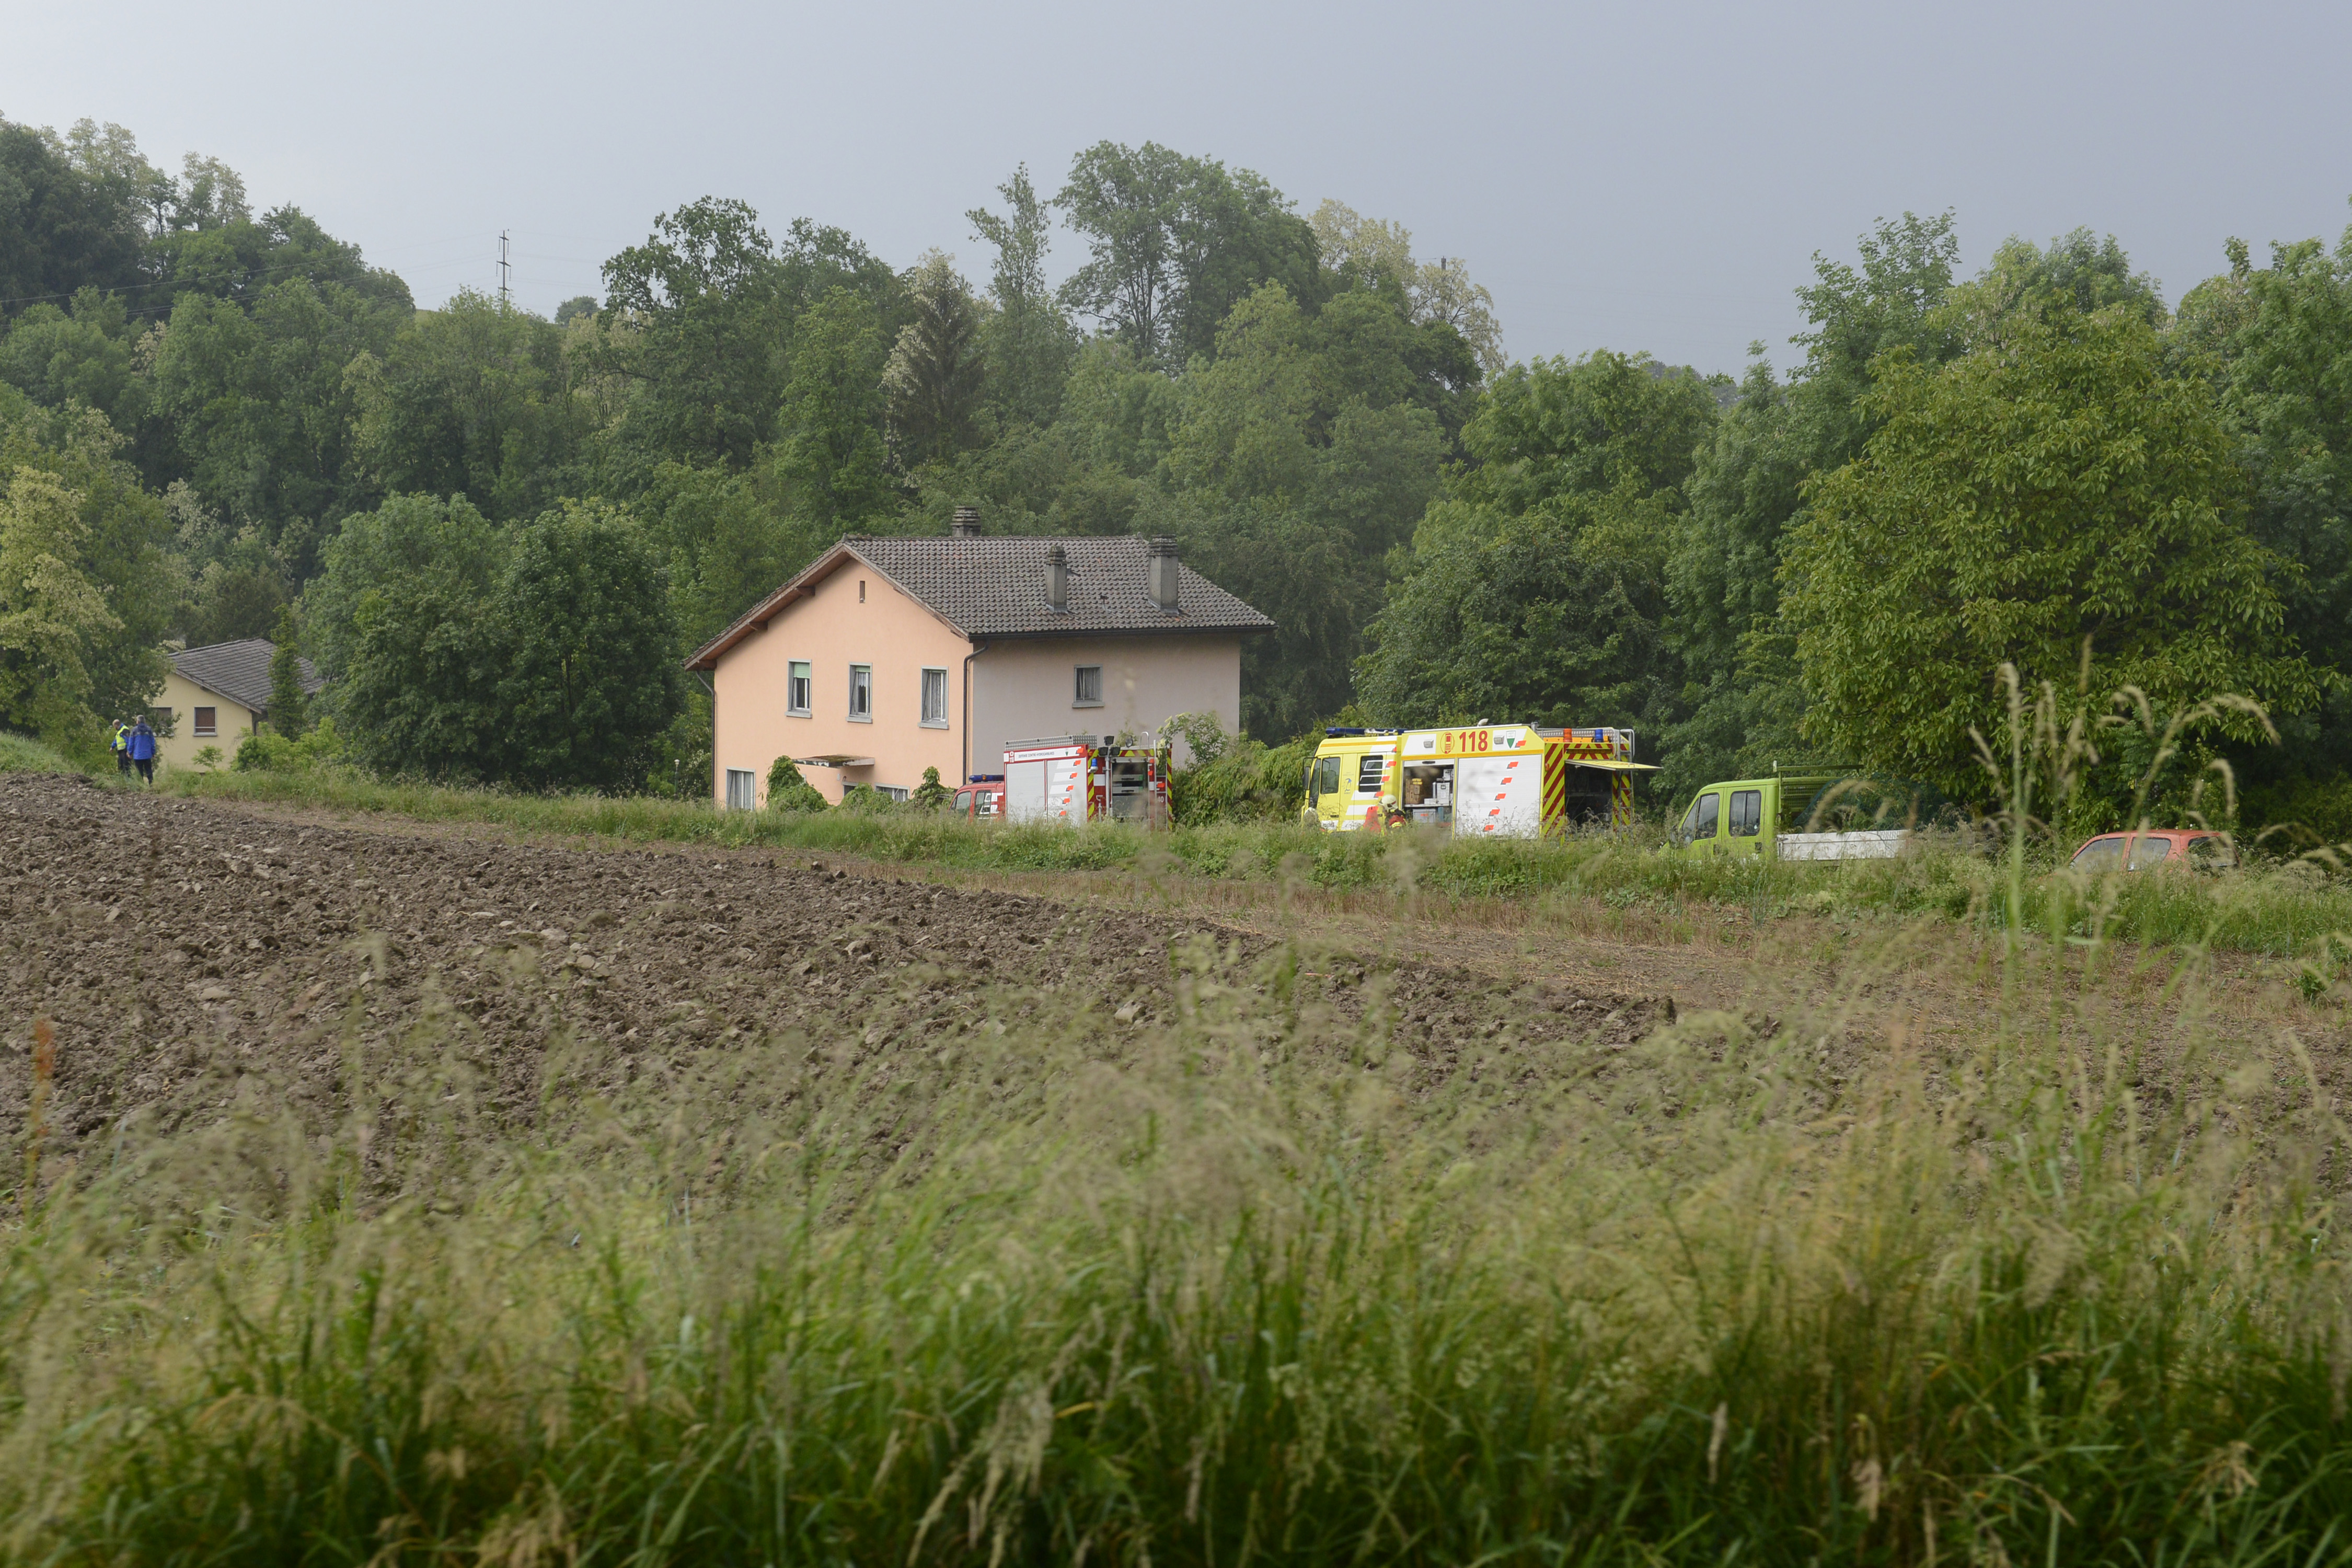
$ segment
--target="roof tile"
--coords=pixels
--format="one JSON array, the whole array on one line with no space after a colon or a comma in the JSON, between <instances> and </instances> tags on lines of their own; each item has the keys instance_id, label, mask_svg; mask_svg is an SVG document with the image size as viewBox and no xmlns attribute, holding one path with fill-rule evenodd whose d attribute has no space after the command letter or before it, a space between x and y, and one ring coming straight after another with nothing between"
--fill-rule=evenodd
<instances>
[{"instance_id":1,"label":"roof tile","mask_svg":"<svg viewBox=\"0 0 2352 1568\"><path fill-rule=\"evenodd\" d=\"M931 536L915 537L850 536L837 547L886 576L969 638L1141 633L1255 633L1273 630L1275 622L1180 562L1177 613L1160 610L1148 592L1149 540L1137 536ZM706 668L753 625L764 625L802 587L827 573L836 555L832 552L753 608L695 654L689 665ZM1055 611L1045 600L1045 574L1048 552L1056 542L1064 548L1068 574L1066 609Z\"/></svg>"},{"instance_id":2,"label":"roof tile","mask_svg":"<svg viewBox=\"0 0 2352 1568\"><path fill-rule=\"evenodd\" d=\"M194 684L257 713L266 714L271 695L270 664L277 646L267 638L248 638L182 650L170 655L175 671ZM305 694L316 693L327 683L308 658L298 658Z\"/></svg>"}]
</instances>

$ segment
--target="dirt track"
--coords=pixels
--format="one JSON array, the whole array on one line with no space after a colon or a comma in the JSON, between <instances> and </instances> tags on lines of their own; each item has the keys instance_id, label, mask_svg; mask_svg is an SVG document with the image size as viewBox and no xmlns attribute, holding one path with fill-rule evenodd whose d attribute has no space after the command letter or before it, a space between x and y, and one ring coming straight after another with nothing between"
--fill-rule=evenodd
<instances>
[{"instance_id":1,"label":"dirt track","mask_svg":"<svg viewBox=\"0 0 2352 1568\"><path fill-rule=\"evenodd\" d=\"M0 923L6 934L0 1005L9 1048L0 1058L0 1129L15 1134L26 1118L33 1020L52 1019L58 1035L51 1136L84 1139L135 1114L163 1128L285 1105L320 1121L338 1115L346 1028L374 1043L426 1020L443 1026L478 1069L495 1116L529 1117L552 1039L587 1045L619 1081L690 1050L755 1050L793 1029L888 1052L977 1026L990 996L1030 987L1104 1010L1106 1026L1149 1016L1167 1004L1171 948L1203 937L1238 963L1264 952L1269 937L1237 926L831 869L768 854L516 845L381 826L354 830L98 787L73 776L0 776ZM1556 983L1526 985L1446 963L1395 963L1368 989L1365 965L1340 961L1307 976L1344 1014L1374 989L1405 1047L1438 1068L1493 1026L1460 1001L1509 988L1527 1001L1518 1027L1531 1038L1583 1037L1620 1045L1672 1014L1672 1000Z\"/></svg>"}]
</instances>

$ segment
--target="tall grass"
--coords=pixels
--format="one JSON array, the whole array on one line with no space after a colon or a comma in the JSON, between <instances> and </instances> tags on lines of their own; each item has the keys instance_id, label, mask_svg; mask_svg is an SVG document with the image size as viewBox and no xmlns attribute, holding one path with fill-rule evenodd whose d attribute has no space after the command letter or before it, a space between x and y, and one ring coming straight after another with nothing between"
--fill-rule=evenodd
<instances>
[{"instance_id":1,"label":"tall grass","mask_svg":"<svg viewBox=\"0 0 2352 1568\"><path fill-rule=\"evenodd\" d=\"M0 730L0 773L80 773L82 769L60 752L31 737Z\"/></svg>"},{"instance_id":2,"label":"tall grass","mask_svg":"<svg viewBox=\"0 0 2352 1568\"><path fill-rule=\"evenodd\" d=\"M1727 1016L1688 1018L1632 1049L1528 1038L1527 1001L1468 997L1442 1039L1380 999L1351 1022L1294 949L1242 972L1195 944L1165 1011L1128 1029L1076 995L999 990L963 1008L918 973L894 1004L833 1031L665 1062L610 1094L593 1052L552 1039L538 1106L520 1126L478 1111L457 1023L424 1020L374 1053L347 1038L347 1112L332 1125L249 1119L168 1136L125 1130L16 1195L0 1265L0 1550L15 1562L684 1563L2339 1563L2352 1558L2341 1129L2305 1059L2157 1042L2138 1009L2067 1014L2074 950L2059 944L2019 1003L1948 1055L1911 1047L1863 1015L1791 1005L1769 1035Z\"/></svg>"}]
</instances>

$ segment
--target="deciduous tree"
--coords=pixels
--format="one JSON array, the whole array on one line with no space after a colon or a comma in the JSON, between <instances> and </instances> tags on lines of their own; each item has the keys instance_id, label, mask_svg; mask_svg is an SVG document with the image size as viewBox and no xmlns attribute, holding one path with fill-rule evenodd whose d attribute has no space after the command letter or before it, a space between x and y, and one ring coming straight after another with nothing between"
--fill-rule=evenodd
<instances>
[{"instance_id":1,"label":"deciduous tree","mask_svg":"<svg viewBox=\"0 0 2352 1568\"><path fill-rule=\"evenodd\" d=\"M867 300L845 289L835 289L806 312L795 328L796 347L792 376L784 390L773 473L789 510L802 526L826 542L888 508L896 491L886 471L883 373L887 347L878 313Z\"/></svg>"},{"instance_id":2,"label":"deciduous tree","mask_svg":"<svg viewBox=\"0 0 2352 1568\"><path fill-rule=\"evenodd\" d=\"M568 503L531 522L520 533L499 598L513 649L500 689L509 778L530 786L625 791L643 788L663 736L683 702L683 682L662 563L634 519L609 505Z\"/></svg>"},{"instance_id":3,"label":"deciduous tree","mask_svg":"<svg viewBox=\"0 0 2352 1568\"><path fill-rule=\"evenodd\" d=\"M2066 304L2011 313L1951 363L1935 366L1897 347L1877 361L1860 413L1879 425L1856 459L1812 482L1781 566L1784 606L1808 693L1807 734L1841 757L1928 783L1960 799L1986 794L1970 734L2000 737L2005 716L1991 675L2000 663L2073 693L2085 638L2093 658L2084 689L2095 715L2114 689L2137 686L2163 711L2231 691L2292 711L2315 700L2320 680L2288 645L2270 555L2244 528L2246 493L2217 396L2206 381L2167 374L2162 345L2143 312L2125 303L2085 315ZM2218 722L2223 733L2252 734L2255 721L2231 713Z\"/></svg>"},{"instance_id":4,"label":"deciduous tree","mask_svg":"<svg viewBox=\"0 0 2352 1568\"><path fill-rule=\"evenodd\" d=\"M1556 359L1514 367L1498 377L1462 437L1472 459L1423 519L1368 637L1372 647L1356 665L1359 700L1383 723L1525 719L1560 724L1617 724L1655 735L1673 713L1682 675L1664 633L1665 569L1696 450L1716 419L1715 388L1694 374L1604 351L1572 363Z\"/></svg>"},{"instance_id":5,"label":"deciduous tree","mask_svg":"<svg viewBox=\"0 0 2352 1568\"><path fill-rule=\"evenodd\" d=\"M1265 282L1280 283L1294 299L1318 303L1322 293L1313 231L1280 194L1251 170L1228 171L1221 162L1189 157L1150 142L1136 149L1104 141L1078 154L1055 204L1089 243L1089 258L1062 288L1065 303L1098 320L1146 363L1180 369L1194 356L1213 353L1217 332L1230 311L1244 297Z\"/></svg>"},{"instance_id":6,"label":"deciduous tree","mask_svg":"<svg viewBox=\"0 0 2352 1568\"><path fill-rule=\"evenodd\" d=\"M0 723L77 746L88 743L98 720L89 706L95 689L83 658L86 646L119 630L121 623L108 611L100 591L80 568L87 531L81 517L83 499L51 475L29 467L17 467L0 486Z\"/></svg>"},{"instance_id":7,"label":"deciduous tree","mask_svg":"<svg viewBox=\"0 0 2352 1568\"><path fill-rule=\"evenodd\" d=\"M991 367L990 395L1007 424L1049 425L1058 413L1063 390L1077 345L1076 333L1046 279L1045 265L1053 223L1051 206L1035 193L1024 163L998 191L1008 209L1002 216L978 207L965 214L976 236L996 248L989 297L994 308L983 326L983 340Z\"/></svg>"}]
</instances>

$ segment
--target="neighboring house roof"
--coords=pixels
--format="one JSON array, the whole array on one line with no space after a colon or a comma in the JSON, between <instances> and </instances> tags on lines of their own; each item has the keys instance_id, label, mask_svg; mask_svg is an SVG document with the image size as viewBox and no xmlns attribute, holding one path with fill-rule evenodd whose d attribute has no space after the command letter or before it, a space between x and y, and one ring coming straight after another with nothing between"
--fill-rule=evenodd
<instances>
[{"instance_id":1,"label":"neighboring house roof","mask_svg":"<svg viewBox=\"0 0 2352 1568\"><path fill-rule=\"evenodd\" d=\"M277 647L267 638L249 638L183 650L170 655L175 672L197 686L257 713L266 715L271 694L270 664ZM297 658L306 696L320 690L326 683L308 658Z\"/></svg>"},{"instance_id":2,"label":"neighboring house roof","mask_svg":"<svg viewBox=\"0 0 2352 1568\"><path fill-rule=\"evenodd\" d=\"M852 557L884 576L968 639L1139 634L1254 634L1275 630L1275 622L1179 562L1178 610L1162 611L1148 590L1149 541L1138 536L1018 537L952 535L945 537L849 537L729 626L688 658L688 668L709 668L723 654ZM1067 608L1056 610L1045 599L1047 552L1055 544L1063 546L1067 570Z\"/></svg>"}]
</instances>

